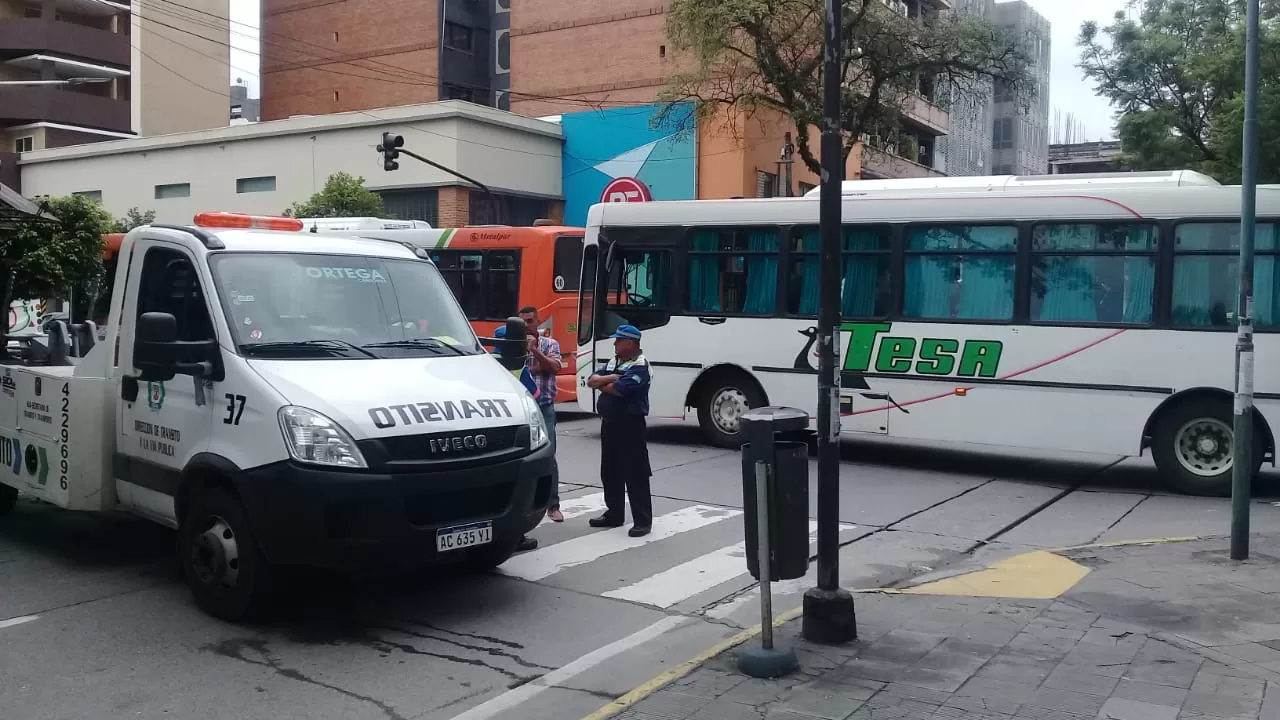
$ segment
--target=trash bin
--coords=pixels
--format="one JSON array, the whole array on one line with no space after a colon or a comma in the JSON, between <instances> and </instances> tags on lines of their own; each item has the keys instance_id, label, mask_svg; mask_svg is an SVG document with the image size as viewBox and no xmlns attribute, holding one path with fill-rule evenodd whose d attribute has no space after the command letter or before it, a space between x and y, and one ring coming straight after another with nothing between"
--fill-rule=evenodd
<instances>
[{"instance_id":1,"label":"trash bin","mask_svg":"<svg viewBox=\"0 0 1280 720\"><path fill-rule=\"evenodd\" d=\"M770 581L801 578L806 574L809 563L809 520L808 443L778 439L780 434L792 435L809 427L809 415L803 411L787 407L764 407L750 410L742 416L747 443L741 447L747 568L754 579L760 580L759 533L759 512L768 512ZM759 508L757 486L757 463L763 463L767 471L766 508Z\"/></svg>"}]
</instances>

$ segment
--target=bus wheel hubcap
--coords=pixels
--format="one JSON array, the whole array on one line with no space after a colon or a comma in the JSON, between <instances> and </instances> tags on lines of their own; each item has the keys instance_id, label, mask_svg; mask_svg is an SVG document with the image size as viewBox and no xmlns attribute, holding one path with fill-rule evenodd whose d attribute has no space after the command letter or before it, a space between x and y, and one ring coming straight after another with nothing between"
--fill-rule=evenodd
<instances>
[{"instance_id":1,"label":"bus wheel hubcap","mask_svg":"<svg viewBox=\"0 0 1280 720\"><path fill-rule=\"evenodd\" d=\"M719 430L728 434L736 434L740 428L740 419L749 404L745 395L740 389L730 387L719 390L713 398L711 407L713 421Z\"/></svg>"},{"instance_id":2,"label":"bus wheel hubcap","mask_svg":"<svg viewBox=\"0 0 1280 720\"><path fill-rule=\"evenodd\" d=\"M1232 465L1232 428L1220 420L1211 418L1201 418L1189 422L1182 426L1175 439L1177 459L1183 468L1194 475L1205 477L1215 476L1230 469Z\"/></svg>"},{"instance_id":3,"label":"bus wheel hubcap","mask_svg":"<svg viewBox=\"0 0 1280 720\"><path fill-rule=\"evenodd\" d=\"M195 538L192 549L192 564L196 575L201 582L207 584L217 584L227 587L234 587L237 581L239 568L238 547L234 533L224 519L214 516L210 527Z\"/></svg>"}]
</instances>

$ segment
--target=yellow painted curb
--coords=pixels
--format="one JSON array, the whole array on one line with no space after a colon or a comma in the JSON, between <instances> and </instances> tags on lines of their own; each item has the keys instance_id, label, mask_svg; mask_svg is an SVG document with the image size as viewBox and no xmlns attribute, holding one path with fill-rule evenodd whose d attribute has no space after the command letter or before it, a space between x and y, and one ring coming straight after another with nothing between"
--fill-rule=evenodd
<instances>
[{"instance_id":1,"label":"yellow painted curb","mask_svg":"<svg viewBox=\"0 0 1280 720\"><path fill-rule=\"evenodd\" d=\"M1054 550L1051 552L1062 552L1078 550L1111 548L1120 547L1177 543L1194 541L1204 539L1199 536L1181 536L1179 537L1169 537L1138 540L1119 541L1106 543L1098 543L1074 546Z\"/></svg>"},{"instance_id":2,"label":"yellow painted curb","mask_svg":"<svg viewBox=\"0 0 1280 720\"><path fill-rule=\"evenodd\" d=\"M982 570L932 582L901 590L905 594L939 595L1022 599L1054 599L1068 591L1089 573L1089 569L1064 557L1045 551L1034 551L1001 560Z\"/></svg>"},{"instance_id":3,"label":"yellow painted curb","mask_svg":"<svg viewBox=\"0 0 1280 720\"><path fill-rule=\"evenodd\" d=\"M762 632L763 624L757 624L718 643L704 650L693 657L641 684L592 713L581 720L604 720L627 709L671 683L681 679L717 655L746 642ZM804 608L798 607L775 616L772 625L777 627L800 616Z\"/></svg>"}]
</instances>

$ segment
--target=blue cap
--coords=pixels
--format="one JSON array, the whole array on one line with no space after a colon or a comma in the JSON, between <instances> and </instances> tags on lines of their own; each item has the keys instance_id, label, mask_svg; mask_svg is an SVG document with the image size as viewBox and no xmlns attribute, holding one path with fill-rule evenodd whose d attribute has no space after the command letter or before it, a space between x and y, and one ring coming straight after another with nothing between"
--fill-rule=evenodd
<instances>
[{"instance_id":1,"label":"blue cap","mask_svg":"<svg viewBox=\"0 0 1280 720\"><path fill-rule=\"evenodd\" d=\"M614 339L628 339L637 341L641 341L641 331L633 325L628 324L624 324L617 327L611 337Z\"/></svg>"},{"instance_id":2,"label":"blue cap","mask_svg":"<svg viewBox=\"0 0 1280 720\"><path fill-rule=\"evenodd\" d=\"M494 335L495 338L504 338L506 334L507 329L505 325L501 325L496 328Z\"/></svg>"}]
</instances>

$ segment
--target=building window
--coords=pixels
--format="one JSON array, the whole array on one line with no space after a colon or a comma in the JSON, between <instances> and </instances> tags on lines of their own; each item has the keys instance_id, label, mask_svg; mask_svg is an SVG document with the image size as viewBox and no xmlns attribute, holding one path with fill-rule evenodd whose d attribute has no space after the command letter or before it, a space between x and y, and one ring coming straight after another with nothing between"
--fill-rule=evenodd
<instances>
[{"instance_id":1,"label":"building window","mask_svg":"<svg viewBox=\"0 0 1280 720\"><path fill-rule=\"evenodd\" d=\"M777 309L779 236L777 228L700 229L693 232L689 264L689 307L693 312L762 315L773 315Z\"/></svg>"},{"instance_id":2,"label":"building window","mask_svg":"<svg viewBox=\"0 0 1280 720\"><path fill-rule=\"evenodd\" d=\"M444 100L461 100L474 103L476 102L475 93L473 89L451 84L444 84Z\"/></svg>"},{"instance_id":3,"label":"building window","mask_svg":"<svg viewBox=\"0 0 1280 720\"><path fill-rule=\"evenodd\" d=\"M455 50L466 52L473 52L473 30L469 27L455 23L446 21L444 25L444 43L445 47Z\"/></svg>"},{"instance_id":4,"label":"building window","mask_svg":"<svg viewBox=\"0 0 1280 720\"><path fill-rule=\"evenodd\" d=\"M1240 222L1223 223L1184 223L1177 226L1174 251L1172 319L1175 325L1198 327L1235 327L1238 302L1238 262ZM1258 326L1273 327L1280 325L1280 286L1275 278L1280 261L1280 224L1260 223L1256 225L1254 285L1254 321Z\"/></svg>"},{"instance_id":5,"label":"building window","mask_svg":"<svg viewBox=\"0 0 1280 720\"><path fill-rule=\"evenodd\" d=\"M34 137L32 136L17 137L14 142L14 152L18 153L29 152L33 151L34 147Z\"/></svg>"},{"instance_id":6,"label":"building window","mask_svg":"<svg viewBox=\"0 0 1280 720\"><path fill-rule=\"evenodd\" d=\"M156 185L154 195L155 199L166 199L190 197L191 193L190 183L178 183L176 184L168 184Z\"/></svg>"},{"instance_id":7,"label":"building window","mask_svg":"<svg viewBox=\"0 0 1280 720\"><path fill-rule=\"evenodd\" d=\"M906 234L906 273L903 316L914 318L1006 321L1012 319L1014 300L1014 280L1018 231L1017 226L971 226L946 225L909 227Z\"/></svg>"},{"instance_id":8,"label":"building window","mask_svg":"<svg viewBox=\"0 0 1280 720\"><path fill-rule=\"evenodd\" d=\"M384 216L390 219L426 221L434 227L438 224L438 190L434 188L386 191L380 193L384 203Z\"/></svg>"},{"instance_id":9,"label":"building window","mask_svg":"<svg viewBox=\"0 0 1280 720\"><path fill-rule=\"evenodd\" d=\"M468 194L468 213L469 223L473 225L498 224L517 226L531 226L537 219L547 217L549 208L545 199L496 194L491 202L488 195L478 190L471 190Z\"/></svg>"},{"instance_id":10,"label":"building window","mask_svg":"<svg viewBox=\"0 0 1280 720\"><path fill-rule=\"evenodd\" d=\"M778 174L757 170L756 195L757 198L769 198L778 196Z\"/></svg>"},{"instance_id":11,"label":"building window","mask_svg":"<svg viewBox=\"0 0 1280 720\"><path fill-rule=\"evenodd\" d=\"M236 190L237 194L263 192L274 192L276 189L276 176L260 176L254 177L240 178L236 180Z\"/></svg>"},{"instance_id":12,"label":"building window","mask_svg":"<svg viewBox=\"0 0 1280 720\"><path fill-rule=\"evenodd\" d=\"M1153 315L1157 228L1153 225L1133 223L1046 223L1035 226L1032 234L1031 317L1032 321L1083 323L1150 323Z\"/></svg>"},{"instance_id":13,"label":"building window","mask_svg":"<svg viewBox=\"0 0 1280 720\"><path fill-rule=\"evenodd\" d=\"M996 118L993 123L993 149L1012 149L1014 146L1014 133L1013 118Z\"/></svg>"},{"instance_id":14,"label":"building window","mask_svg":"<svg viewBox=\"0 0 1280 720\"><path fill-rule=\"evenodd\" d=\"M101 203L102 201L102 190L91 190L89 191L83 191L73 192L71 195L83 197Z\"/></svg>"}]
</instances>

